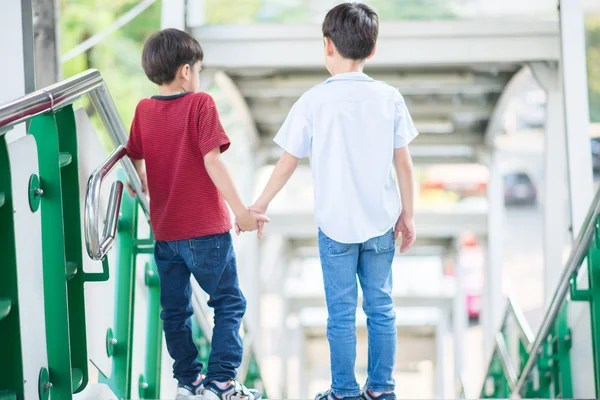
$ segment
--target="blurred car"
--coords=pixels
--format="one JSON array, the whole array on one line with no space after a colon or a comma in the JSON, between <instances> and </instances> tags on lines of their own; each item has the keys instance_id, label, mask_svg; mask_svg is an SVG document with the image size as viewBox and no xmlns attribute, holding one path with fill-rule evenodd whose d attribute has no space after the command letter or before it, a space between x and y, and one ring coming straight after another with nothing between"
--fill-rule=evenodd
<instances>
[{"instance_id":1,"label":"blurred car","mask_svg":"<svg viewBox=\"0 0 600 400\"><path fill-rule=\"evenodd\" d=\"M594 138L593 140L592 138L590 145L591 145L592 159L592 164L594 172L595 173L599 173L600 171L600 139L596 138Z\"/></svg>"},{"instance_id":2,"label":"blurred car","mask_svg":"<svg viewBox=\"0 0 600 400\"><path fill-rule=\"evenodd\" d=\"M505 202L508 205L535 205L537 202L537 191L535 186L529 175L523 172L515 172L504 176Z\"/></svg>"}]
</instances>

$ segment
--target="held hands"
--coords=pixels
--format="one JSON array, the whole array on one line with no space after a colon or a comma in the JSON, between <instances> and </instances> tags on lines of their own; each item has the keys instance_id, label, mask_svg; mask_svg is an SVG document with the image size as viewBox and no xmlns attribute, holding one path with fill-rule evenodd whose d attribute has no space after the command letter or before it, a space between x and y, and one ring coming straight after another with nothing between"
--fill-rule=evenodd
<instances>
[{"instance_id":1,"label":"held hands","mask_svg":"<svg viewBox=\"0 0 600 400\"><path fill-rule=\"evenodd\" d=\"M260 239L262 236L263 227L265 222L269 222L271 220L262 212L258 212L252 208L249 208L240 213L236 217L236 221L235 226L236 234L238 235L242 232L249 232L253 231L258 230L258 238Z\"/></svg>"},{"instance_id":2,"label":"held hands","mask_svg":"<svg viewBox=\"0 0 600 400\"><path fill-rule=\"evenodd\" d=\"M394 237L396 241L401 233L402 235L402 242L400 250L401 254L405 252L415 243L416 237L415 226L414 221L412 216L409 216L403 212L400 216L395 226L394 233Z\"/></svg>"}]
</instances>

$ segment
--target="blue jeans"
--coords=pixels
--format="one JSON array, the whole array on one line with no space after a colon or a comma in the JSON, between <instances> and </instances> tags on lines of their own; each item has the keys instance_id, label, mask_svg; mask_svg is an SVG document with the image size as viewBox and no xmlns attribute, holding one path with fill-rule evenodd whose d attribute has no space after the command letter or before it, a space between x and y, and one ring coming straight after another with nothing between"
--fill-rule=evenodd
<instances>
[{"instance_id":1,"label":"blue jeans","mask_svg":"<svg viewBox=\"0 0 600 400\"><path fill-rule=\"evenodd\" d=\"M156 241L155 256L160 281L163 328L169 353L174 360L174 377L181 383L194 382L204 366L197 360L198 350L192 339L190 316L194 315L191 300L192 289L189 276L193 275L201 287L209 296L208 305L214 309L214 325L211 350L208 364L207 381L227 381L234 378L242 360L243 344L239 333L242 319L246 309L246 301L240 289L237 275L236 260L230 233L222 234L177 241Z\"/></svg>"},{"instance_id":2,"label":"blue jeans","mask_svg":"<svg viewBox=\"0 0 600 400\"><path fill-rule=\"evenodd\" d=\"M393 229L381 236L373 238L363 243L347 244L336 242L319 230L319 245L328 313L327 336L330 347L330 356L333 392L339 396L358 396L361 390L355 378L356 337L355 326L358 294L357 275L363 292L363 309L367 317L368 341L368 379L365 387L374 392L394 391L395 382L393 377L397 337L394 304L392 296L392 263L395 252L395 243Z\"/></svg>"}]
</instances>

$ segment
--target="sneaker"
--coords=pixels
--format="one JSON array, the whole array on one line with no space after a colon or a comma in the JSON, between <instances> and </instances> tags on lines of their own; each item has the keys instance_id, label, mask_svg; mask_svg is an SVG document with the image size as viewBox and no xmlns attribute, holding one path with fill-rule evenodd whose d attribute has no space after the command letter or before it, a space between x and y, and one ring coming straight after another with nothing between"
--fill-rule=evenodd
<instances>
[{"instance_id":1,"label":"sneaker","mask_svg":"<svg viewBox=\"0 0 600 400\"><path fill-rule=\"evenodd\" d=\"M204 390L204 387L202 383L205 375L199 375L198 379L194 382L185 384L179 383L177 390L176 400L202 400L203 398L202 394Z\"/></svg>"},{"instance_id":2,"label":"sneaker","mask_svg":"<svg viewBox=\"0 0 600 400\"><path fill-rule=\"evenodd\" d=\"M204 400L259 400L263 397L260 392L256 390L247 388L243 385L235 380L231 380L229 385L226 389L221 389L213 382L209 383L204 386L204 393L203 391Z\"/></svg>"},{"instance_id":3,"label":"sneaker","mask_svg":"<svg viewBox=\"0 0 600 400\"><path fill-rule=\"evenodd\" d=\"M366 389L362 391L361 392L360 398L363 400L396 400L396 396L394 392L386 393L382 393L381 395L377 396L373 396L373 394L368 390Z\"/></svg>"},{"instance_id":4,"label":"sneaker","mask_svg":"<svg viewBox=\"0 0 600 400\"><path fill-rule=\"evenodd\" d=\"M338 400L342 399L347 400L361 400L363 399L359 396L358 396L339 397L333 393L333 389L329 389L323 392L318 393L315 398L314 400Z\"/></svg>"}]
</instances>

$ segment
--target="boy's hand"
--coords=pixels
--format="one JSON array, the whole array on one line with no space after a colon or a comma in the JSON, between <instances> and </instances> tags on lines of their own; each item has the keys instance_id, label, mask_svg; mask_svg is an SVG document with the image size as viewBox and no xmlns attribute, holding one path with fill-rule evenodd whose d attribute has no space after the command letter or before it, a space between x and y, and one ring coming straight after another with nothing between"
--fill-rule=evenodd
<instances>
[{"instance_id":1,"label":"boy's hand","mask_svg":"<svg viewBox=\"0 0 600 400\"><path fill-rule=\"evenodd\" d=\"M257 213L262 215L266 215L268 204L266 205L259 204L258 202L253 205L253 206L249 207L250 210ZM263 234L264 228L264 221L263 223L262 221L258 223L258 238L261 239Z\"/></svg>"},{"instance_id":2,"label":"boy's hand","mask_svg":"<svg viewBox=\"0 0 600 400\"><path fill-rule=\"evenodd\" d=\"M416 237L415 226L414 221L412 216L409 216L402 212L396 224L394 232L394 236L397 241L400 233L402 234L402 242L400 250L401 254L405 252L415 243Z\"/></svg>"},{"instance_id":3,"label":"boy's hand","mask_svg":"<svg viewBox=\"0 0 600 400\"><path fill-rule=\"evenodd\" d=\"M142 185L142 189L143 193L147 196L148 195L147 184L147 178L145 172L139 173L141 172L138 172ZM129 195L133 198L135 198L136 194L134 189L131 185L129 181L127 181L126 184Z\"/></svg>"},{"instance_id":4,"label":"boy's hand","mask_svg":"<svg viewBox=\"0 0 600 400\"><path fill-rule=\"evenodd\" d=\"M247 208L244 212L239 213L236 217L236 232L238 235L242 232L249 232L254 231L258 229L260 223L264 224L266 222L270 222L269 218L265 215L259 214Z\"/></svg>"}]
</instances>

